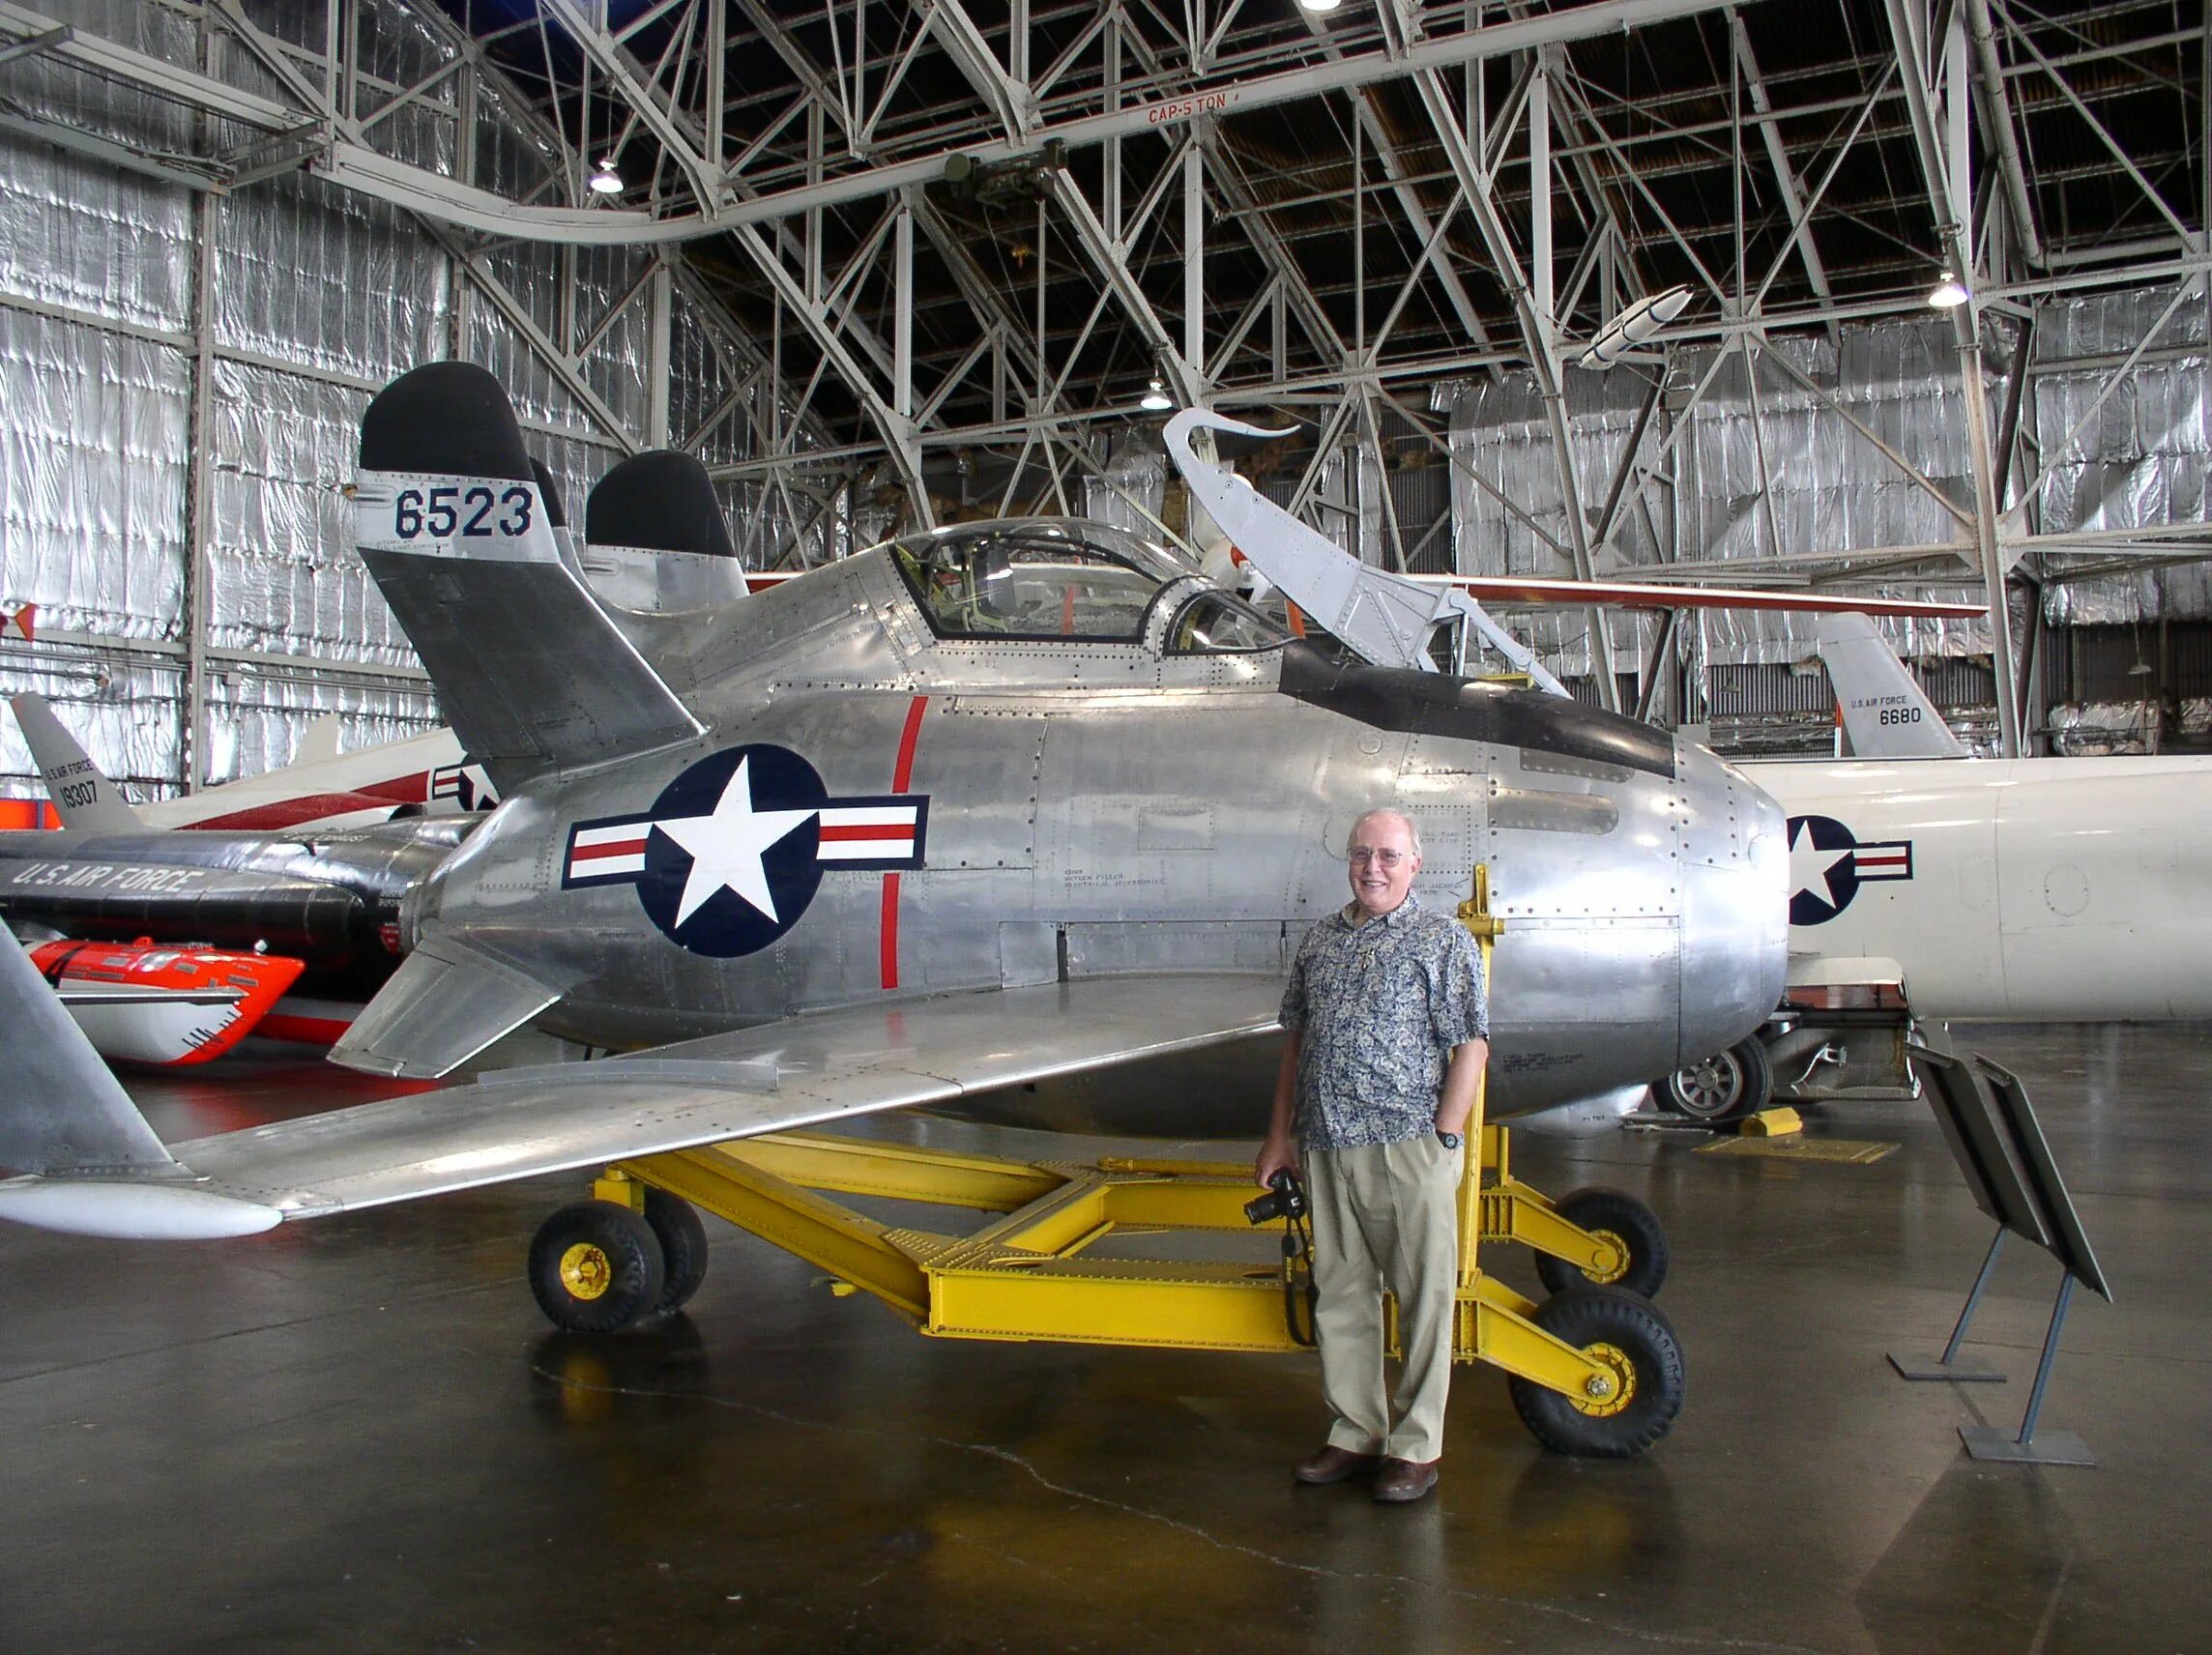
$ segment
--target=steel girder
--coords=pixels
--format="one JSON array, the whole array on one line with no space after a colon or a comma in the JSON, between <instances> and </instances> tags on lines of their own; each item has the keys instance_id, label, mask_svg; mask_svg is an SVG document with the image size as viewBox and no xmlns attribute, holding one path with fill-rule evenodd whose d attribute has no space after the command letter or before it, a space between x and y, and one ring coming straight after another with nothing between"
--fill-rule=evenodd
<instances>
[{"instance_id":1,"label":"steel girder","mask_svg":"<svg viewBox=\"0 0 2212 1655\"><path fill-rule=\"evenodd\" d=\"M748 363L752 405L821 411L799 439L775 417L763 434L793 447L723 470L786 487L806 470L845 476L886 457L926 513L925 449L1013 441L1093 458L1059 438L1101 424L1153 363L1184 397L1248 406L1348 388L1337 433L1381 460L1375 399L1452 374L1526 370L1538 386L1566 502L1565 562L1589 572L1659 477L1682 399L1600 487L1584 481L1563 339L1587 335L1616 301L1608 270L1630 266L1629 294L1685 270L1712 296L1670 339L1738 343L1757 363L1767 333L1915 313L1914 276L1882 289L1836 268L1824 226L1870 213L1857 179L1869 153L1909 147L1940 232L1926 257L1950 252L1976 290L1960 348L1982 351L1981 315L2026 316L2050 297L2156 279L2186 295L2208 268L2202 218L2116 125L2102 81L2069 76L2196 46L2197 34L2113 22L2097 38L1999 0L1968 0L1939 54L1923 0L1884 0L1878 14L1914 74L1863 53L1812 71L1756 41L1765 8L1730 9L1694 36L1725 77L1691 101L1625 101L1604 63L1714 10L1721 0L1612 0L1471 27L1463 9L1400 0L1325 26L1285 17L1273 34L1237 5L1017 6L994 19L951 0L907 10L869 0L666 0L615 28L588 0L552 0L533 23L471 32L468 0L410 3L452 56L411 86L381 82L342 49L351 13L334 0L328 44L256 37L234 0L214 0L207 27L246 41L276 80L233 85L220 64L171 66L0 4L0 40L236 124L247 138L216 155L130 159L236 188L301 154L334 181L410 206L436 222L480 302L497 307L620 443L657 439L664 416L626 433L578 370L607 314L551 333L493 278L477 234L589 243L709 239L741 254L762 304L671 257L626 300L649 307L672 290L711 304L721 346ZM537 189L495 192L464 164L434 174L380 149L393 114L481 84L541 135L553 164ZM2158 242L2099 266L2043 236L2034 135L2054 107L2084 124L2102 167L2145 203ZM1033 248L1053 277L1018 292L974 231L925 192L953 148L987 165L1033 156L1050 139L1072 145ZM1992 445L1982 371L1962 362L1963 393L1979 402L1973 500L1947 502L1975 572L1992 581L2022 555L2066 555L2023 526L2032 491ZM1330 265L1345 218L1341 164L1277 153L1262 117L1294 104L1348 120L1376 175L1353 177L1352 216L1371 191L1389 211L1359 218L1362 285ZM581 196L586 131L604 131L651 175L608 210ZM1503 57L1549 107L1549 119L1473 121L1487 64ZM1772 544L1774 570L1939 568L1912 548L1872 548L1819 564ZM532 28L572 52L574 68L522 74L514 48ZM1680 188L1701 169L1736 181L1732 224ZM1972 129L1995 186L1962 195L1953 156ZM1527 261L1547 223L1570 271L1562 285ZM1129 179L1155 208L1177 193L1184 221L1121 211ZM1272 353L1237 349L1270 313L1294 320ZM785 80L728 73L741 35ZM1766 267L1728 277L1716 250L1732 235ZM2149 334L2115 363L2111 385L2159 344ZM1353 307L1388 302L1382 328L1348 327ZM797 371L762 338L789 324ZM1520 180L1557 177L1558 208ZM1405 548L1390 518L1371 555ZM1907 441L1890 456L1925 482ZM1609 499L1596 523L1582 509L1584 493Z\"/></svg>"}]
</instances>

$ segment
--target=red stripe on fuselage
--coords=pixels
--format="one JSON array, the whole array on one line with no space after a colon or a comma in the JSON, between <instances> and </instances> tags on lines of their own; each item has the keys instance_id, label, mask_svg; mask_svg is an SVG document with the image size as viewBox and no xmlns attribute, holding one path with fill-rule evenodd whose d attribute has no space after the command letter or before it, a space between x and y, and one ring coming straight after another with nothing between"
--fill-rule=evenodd
<instances>
[{"instance_id":1,"label":"red stripe on fuselage","mask_svg":"<svg viewBox=\"0 0 2212 1655\"><path fill-rule=\"evenodd\" d=\"M889 871L885 875L880 934L880 963L882 987L887 991L898 989L898 931L900 874ZM919 731L928 702L926 694L914 696L904 722L895 762L892 788L894 795L909 792ZM912 829L907 829L903 835L911 841Z\"/></svg>"},{"instance_id":2,"label":"red stripe on fuselage","mask_svg":"<svg viewBox=\"0 0 2212 1655\"><path fill-rule=\"evenodd\" d=\"M912 825L881 825L877 826L822 826L818 831L821 842L897 841L911 845L914 835Z\"/></svg>"},{"instance_id":3,"label":"red stripe on fuselage","mask_svg":"<svg viewBox=\"0 0 2212 1655\"><path fill-rule=\"evenodd\" d=\"M885 990L894 990L899 986L898 968L898 917L900 876L898 872L887 872L884 879L880 934L880 967L882 985Z\"/></svg>"},{"instance_id":4,"label":"red stripe on fuselage","mask_svg":"<svg viewBox=\"0 0 2212 1655\"><path fill-rule=\"evenodd\" d=\"M638 855L645 851L649 833L641 833L631 839L612 840L591 845L579 845L571 852L570 860L571 866L598 859Z\"/></svg>"}]
</instances>

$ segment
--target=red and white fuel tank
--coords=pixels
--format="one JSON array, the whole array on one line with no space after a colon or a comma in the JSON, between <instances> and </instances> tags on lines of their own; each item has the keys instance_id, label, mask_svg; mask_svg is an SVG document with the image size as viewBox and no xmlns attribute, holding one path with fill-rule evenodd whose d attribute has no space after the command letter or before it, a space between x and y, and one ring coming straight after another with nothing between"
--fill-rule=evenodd
<instances>
[{"instance_id":1,"label":"red and white fuel tank","mask_svg":"<svg viewBox=\"0 0 2212 1655\"><path fill-rule=\"evenodd\" d=\"M190 945L57 941L32 946L30 956L102 1057L160 1065L189 1065L206 1061L229 1050L256 1028L304 971L303 961L286 956L239 952Z\"/></svg>"}]
</instances>

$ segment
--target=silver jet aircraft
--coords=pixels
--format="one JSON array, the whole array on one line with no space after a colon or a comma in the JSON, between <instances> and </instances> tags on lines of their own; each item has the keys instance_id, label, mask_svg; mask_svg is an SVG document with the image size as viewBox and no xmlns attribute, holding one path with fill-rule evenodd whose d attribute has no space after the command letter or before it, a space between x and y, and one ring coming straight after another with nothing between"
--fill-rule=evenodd
<instances>
[{"instance_id":1,"label":"silver jet aircraft","mask_svg":"<svg viewBox=\"0 0 2212 1655\"><path fill-rule=\"evenodd\" d=\"M1038 519L964 525L897 540L719 609L646 615L603 607L561 560L507 399L482 369L440 363L395 381L365 415L356 518L364 557L504 802L403 904L403 964L333 1056L392 1076L443 1076L523 1024L628 1057L486 1075L473 1084L164 1148L104 1077L89 1073L9 960L0 966L0 1014L43 1066L0 1117L1 1217L123 1235L211 1235L902 1106L989 1113L1076 1099L1084 1125L1165 1127L1182 1136L1250 1135L1261 1122L1266 1063L1230 1089L1188 1084L1191 1060L1270 1035L1282 972L1304 927L1345 901L1342 843L1362 808L1395 801L1422 826L1425 899L1454 904L1484 863L1499 915L1492 1114L1530 1112L1629 1086L1749 1035L1777 1002L1786 966L1784 822L1763 792L1703 749L1632 721L1522 688L1324 660L1172 555L1100 524ZM1125 1111L1140 1089L1064 1084L1143 1064L1184 1081Z\"/></svg>"}]
</instances>

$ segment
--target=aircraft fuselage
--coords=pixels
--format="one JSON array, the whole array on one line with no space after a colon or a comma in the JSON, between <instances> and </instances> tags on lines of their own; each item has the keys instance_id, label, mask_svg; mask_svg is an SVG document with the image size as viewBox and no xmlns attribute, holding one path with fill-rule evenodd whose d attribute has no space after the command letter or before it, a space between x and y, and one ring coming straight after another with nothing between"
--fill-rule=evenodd
<instances>
[{"instance_id":1,"label":"aircraft fuselage","mask_svg":"<svg viewBox=\"0 0 2212 1655\"><path fill-rule=\"evenodd\" d=\"M1921 760L1760 764L1757 776L1782 801L1790 822L1791 951L1832 960L1873 956L1899 964L1910 1005L1920 1016L2085 1020L2212 1016L2212 973L2206 971L2205 915L2212 910L2212 867L2198 825L2212 814L2212 758L2163 757Z\"/></svg>"},{"instance_id":2,"label":"aircraft fuselage","mask_svg":"<svg viewBox=\"0 0 2212 1655\"><path fill-rule=\"evenodd\" d=\"M1448 908L1465 898L1479 861L1507 928L1495 959L1493 1110L1516 1113L1642 1081L1744 1036L1773 1008L1783 984L1782 815L1757 787L1707 752L1644 726L1528 690L1324 661L1300 645L1193 651L1188 607L1212 590L1197 578L1170 579L1147 605L1140 636L1068 640L939 630L912 570L879 550L708 616L632 621L634 638L709 727L701 740L522 785L408 907L411 936L441 930L561 991L540 1026L593 1045L640 1046L857 1002L1104 974L1283 971L1306 926L1348 900L1342 846L1360 811L1386 802L1410 811L1426 841L1419 898ZM1249 1128L1250 1089L1236 1099L1183 1097L1144 1123L1202 1131L1208 1102ZM1075 590L1034 602L1079 626Z\"/></svg>"}]
</instances>

